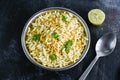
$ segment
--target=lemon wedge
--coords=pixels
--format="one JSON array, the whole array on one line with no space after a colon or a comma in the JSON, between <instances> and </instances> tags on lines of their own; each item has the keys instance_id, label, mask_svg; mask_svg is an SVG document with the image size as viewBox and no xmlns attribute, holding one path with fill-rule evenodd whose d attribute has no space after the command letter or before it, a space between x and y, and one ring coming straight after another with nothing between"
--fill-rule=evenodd
<instances>
[{"instance_id":1,"label":"lemon wedge","mask_svg":"<svg viewBox=\"0 0 120 80\"><path fill-rule=\"evenodd\" d=\"M98 9L93 9L89 11L88 16L89 21L94 25L98 26L102 24L104 22L105 18L105 14L102 10Z\"/></svg>"}]
</instances>

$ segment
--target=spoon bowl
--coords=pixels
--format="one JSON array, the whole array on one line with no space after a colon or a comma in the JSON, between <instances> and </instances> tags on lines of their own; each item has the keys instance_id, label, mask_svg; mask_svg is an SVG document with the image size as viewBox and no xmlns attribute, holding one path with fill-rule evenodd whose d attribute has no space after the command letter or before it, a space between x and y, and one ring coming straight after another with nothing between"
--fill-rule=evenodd
<instances>
[{"instance_id":1,"label":"spoon bowl","mask_svg":"<svg viewBox=\"0 0 120 80\"><path fill-rule=\"evenodd\" d=\"M116 40L116 35L113 33L108 33L106 34L99 39L96 44L95 51L96 49L97 56L99 56L99 57L108 55L113 52L114 49L116 45L117 39Z\"/></svg>"}]
</instances>

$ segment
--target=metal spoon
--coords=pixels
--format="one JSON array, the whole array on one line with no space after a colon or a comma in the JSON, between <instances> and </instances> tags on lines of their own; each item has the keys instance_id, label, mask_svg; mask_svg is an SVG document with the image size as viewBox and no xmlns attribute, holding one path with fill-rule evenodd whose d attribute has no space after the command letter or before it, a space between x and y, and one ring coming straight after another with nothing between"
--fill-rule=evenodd
<instances>
[{"instance_id":1,"label":"metal spoon","mask_svg":"<svg viewBox=\"0 0 120 80\"><path fill-rule=\"evenodd\" d=\"M80 80L85 80L85 79L89 73L96 62L100 57L106 56L113 52L114 49L116 45L117 39L116 40L116 35L113 33L108 33L104 35L97 41L95 49L96 51L96 57L94 59L85 71L79 79Z\"/></svg>"}]
</instances>

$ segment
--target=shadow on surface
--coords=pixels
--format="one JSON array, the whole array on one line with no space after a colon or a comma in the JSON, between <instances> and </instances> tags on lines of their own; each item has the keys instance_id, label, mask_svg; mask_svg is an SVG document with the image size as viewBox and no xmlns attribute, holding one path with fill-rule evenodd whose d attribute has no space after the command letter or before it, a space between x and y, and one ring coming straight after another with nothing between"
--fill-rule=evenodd
<instances>
[{"instance_id":1,"label":"shadow on surface","mask_svg":"<svg viewBox=\"0 0 120 80\"><path fill-rule=\"evenodd\" d=\"M117 72L116 77L117 79L115 80L120 80L120 67Z\"/></svg>"}]
</instances>

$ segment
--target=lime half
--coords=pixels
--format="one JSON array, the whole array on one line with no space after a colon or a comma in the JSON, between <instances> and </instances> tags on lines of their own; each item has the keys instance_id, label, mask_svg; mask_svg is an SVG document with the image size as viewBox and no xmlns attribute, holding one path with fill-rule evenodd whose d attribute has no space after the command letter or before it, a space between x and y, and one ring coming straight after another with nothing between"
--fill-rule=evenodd
<instances>
[{"instance_id":1,"label":"lime half","mask_svg":"<svg viewBox=\"0 0 120 80\"><path fill-rule=\"evenodd\" d=\"M104 22L105 18L105 14L102 10L98 9L93 9L89 11L88 16L89 21L94 25L98 26L102 24Z\"/></svg>"}]
</instances>

